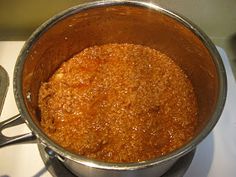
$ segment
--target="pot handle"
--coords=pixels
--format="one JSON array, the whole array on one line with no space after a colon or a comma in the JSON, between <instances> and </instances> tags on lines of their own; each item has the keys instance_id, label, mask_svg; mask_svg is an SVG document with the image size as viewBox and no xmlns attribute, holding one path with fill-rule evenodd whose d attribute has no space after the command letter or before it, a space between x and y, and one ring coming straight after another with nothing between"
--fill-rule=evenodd
<instances>
[{"instance_id":1,"label":"pot handle","mask_svg":"<svg viewBox=\"0 0 236 177\"><path fill-rule=\"evenodd\" d=\"M18 125L25 123L21 117L21 115L17 115L13 117L4 121L0 122L0 148L5 146L14 144L30 142L36 142L36 137L32 132L30 133L19 135L18 135L11 137L5 136L2 132L4 129ZM7 72L0 64L0 116L2 111L2 110L5 99L9 84L9 77Z\"/></svg>"},{"instance_id":2,"label":"pot handle","mask_svg":"<svg viewBox=\"0 0 236 177\"><path fill-rule=\"evenodd\" d=\"M32 132L20 135L18 135L11 137L5 136L2 132L4 129L18 125L25 123L22 119L20 114L17 115L4 121L0 122L0 148L5 146L10 145L22 143L31 143L36 142L36 137Z\"/></svg>"}]
</instances>

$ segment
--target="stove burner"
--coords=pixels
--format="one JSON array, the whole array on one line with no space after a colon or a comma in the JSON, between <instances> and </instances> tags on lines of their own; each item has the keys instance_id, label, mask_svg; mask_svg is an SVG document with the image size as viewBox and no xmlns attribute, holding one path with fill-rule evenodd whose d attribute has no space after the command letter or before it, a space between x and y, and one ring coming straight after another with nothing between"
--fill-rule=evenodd
<instances>
[{"instance_id":1,"label":"stove burner","mask_svg":"<svg viewBox=\"0 0 236 177\"><path fill-rule=\"evenodd\" d=\"M65 167L62 162L61 163L58 159L49 157L49 156L45 151L43 146L39 144L38 143L38 148L42 159L46 167L50 174L54 177L65 177L63 176L70 177L77 177ZM171 168L171 169L166 172L162 177L183 177L183 176L187 170L191 163L195 153L195 149L193 150L184 156L179 159Z\"/></svg>"}]
</instances>

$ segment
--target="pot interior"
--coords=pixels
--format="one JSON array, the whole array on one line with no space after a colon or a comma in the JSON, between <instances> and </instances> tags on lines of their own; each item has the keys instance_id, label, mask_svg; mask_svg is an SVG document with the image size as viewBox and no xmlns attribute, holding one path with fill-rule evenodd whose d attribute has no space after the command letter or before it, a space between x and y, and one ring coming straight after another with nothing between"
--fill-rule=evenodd
<instances>
[{"instance_id":1,"label":"pot interior","mask_svg":"<svg viewBox=\"0 0 236 177\"><path fill-rule=\"evenodd\" d=\"M211 54L202 41L196 34L183 24L160 9L154 9L127 3L128 4L108 5L88 8L88 7L70 9L70 11L62 15L57 16L42 26L32 39L27 53L22 61L23 65L21 79L21 85L24 102L31 117L38 126L40 119L40 113L38 107L38 91L41 83L47 80L63 62L82 50L90 46L99 45L110 43L126 43L141 44L158 50L164 53L170 57L183 69L190 79L194 87L197 98L199 110L199 131L201 131L211 119L212 115L215 110L219 89L219 80L215 64ZM29 100L29 92L31 97Z\"/></svg>"}]
</instances>

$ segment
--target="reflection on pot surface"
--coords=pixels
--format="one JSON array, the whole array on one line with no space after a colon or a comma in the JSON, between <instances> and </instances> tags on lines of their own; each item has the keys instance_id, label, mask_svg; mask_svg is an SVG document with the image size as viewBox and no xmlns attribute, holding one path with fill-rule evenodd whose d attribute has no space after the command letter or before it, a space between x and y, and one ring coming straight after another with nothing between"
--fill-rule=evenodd
<instances>
[{"instance_id":1,"label":"reflection on pot surface","mask_svg":"<svg viewBox=\"0 0 236 177\"><path fill-rule=\"evenodd\" d=\"M215 47L205 34L189 21L176 14L151 3L128 1L104 1L90 3L71 8L55 16L40 27L35 32L25 44L19 56L15 67L14 76L14 89L15 97L21 116L33 132L27 138L37 137L37 141L53 151L56 157L62 161L74 174L84 176L123 176L160 176L165 172L173 165L175 161L195 148L197 144L205 138L215 125L221 114L224 104L226 96L226 78L224 68L220 57ZM70 152L53 142L42 130L40 126L40 112L38 106L38 94L41 83L46 82L61 65L65 61L86 48L97 45L98 46L111 43L125 43L141 45L157 50L171 58L184 72L190 80L195 92L198 109L198 121L197 132L191 141L174 151L158 158L137 163L107 163L87 158Z\"/></svg>"}]
</instances>

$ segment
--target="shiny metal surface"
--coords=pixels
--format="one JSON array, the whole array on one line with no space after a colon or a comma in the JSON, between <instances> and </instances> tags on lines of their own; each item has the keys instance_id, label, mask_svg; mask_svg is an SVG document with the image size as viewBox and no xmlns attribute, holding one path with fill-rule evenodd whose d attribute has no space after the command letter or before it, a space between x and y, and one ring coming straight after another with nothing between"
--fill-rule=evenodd
<instances>
[{"instance_id":1,"label":"shiny metal surface","mask_svg":"<svg viewBox=\"0 0 236 177\"><path fill-rule=\"evenodd\" d=\"M2 122L0 118L0 148L9 145L17 144L21 143L25 143L30 141L35 140L35 136L31 133L22 135L19 135L12 137L5 136L2 132L4 129L18 125L24 123L24 120L20 118L22 117L19 115L17 115L13 117ZM2 111L2 110L7 92L9 84L9 78L8 74L2 66L0 66L0 116Z\"/></svg>"},{"instance_id":2,"label":"shiny metal surface","mask_svg":"<svg viewBox=\"0 0 236 177\"><path fill-rule=\"evenodd\" d=\"M153 0L150 2L156 3L163 7L173 10L179 13L188 18L196 24L208 35L215 45L222 47L227 53L234 76L236 79L236 25L235 14L236 0L229 0L222 2L222 0L193 1L185 0ZM35 3L29 0L21 0L20 2L17 0L11 0L12 3L8 3L8 1L2 1L0 8L0 25L1 23L0 32L0 40L12 40L17 41L21 40L25 41L36 28L45 21L54 15L63 10L68 8L82 3L94 1L94 0L59 0L42 0L38 3ZM151 0L142 0L149 2ZM11 15L8 13L11 12Z\"/></svg>"},{"instance_id":3,"label":"shiny metal surface","mask_svg":"<svg viewBox=\"0 0 236 177\"><path fill-rule=\"evenodd\" d=\"M11 137L5 136L2 132L4 129L25 123L23 119L22 119L20 115L17 115L4 121L0 122L0 148L5 146L17 144L24 143L34 143L36 142L36 138L33 133L27 133L22 135L18 135Z\"/></svg>"},{"instance_id":4,"label":"shiny metal surface","mask_svg":"<svg viewBox=\"0 0 236 177\"><path fill-rule=\"evenodd\" d=\"M15 67L14 76L14 92L16 101L21 115L38 139L40 143L44 144L60 156L64 158L64 163L74 174L85 176L96 176L100 177L107 176L159 176L166 172L179 158L194 149L198 143L204 139L216 124L221 114L225 101L227 88L225 71L220 57L215 47L209 39L200 29L184 18L172 12L150 3L131 1L101 1L74 7L55 16L38 28L25 44L19 56ZM199 132L195 138L183 147L165 156L155 159L138 163L106 163L88 159L74 154L65 150L50 140L42 131L39 125L40 117L40 113L37 106L38 90L41 82L47 80L50 76L60 65L64 61L85 48L91 46L114 42L119 43L127 43L142 44L159 50L175 60L175 62L181 66L191 80L196 93L199 107Z\"/></svg>"},{"instance_id":5,"label":"shiny metal surface","mask_svg":"<svg viewBox=\"0 0 236 177\"><path fill-rule=\"evenodd\" d=\"M42 159L47 169L53 177L74 177L76 176L64 166L62 162L55 157L55 156L48 152L42 144L38 144L38 148ZM195 149L183 156L164 174L160 177L183 177L183 176L187 170L193 159L195 153Z\"/></svg>"},{"instance_id":6,"label":"shiny metal surface","mask_svg":"<svg viewBox=\"0 0 236 177\"><path fill-rule=\"evenodd\" d=\"M20 115L17 115L4 121L1 121L1 118L0 121L0 148L6 146L16 144L32 142L36 142L36 137L32 134L34 133L29 133L21 135L19 135L11 137L6 136L2 133L4 129L18 125L25 123L23 119L22 119ZM2 111L2 110L7 92L9 84L9 78L8 74L2 66L0 66L0 116Z\"/></svg>"}]
</instances>

